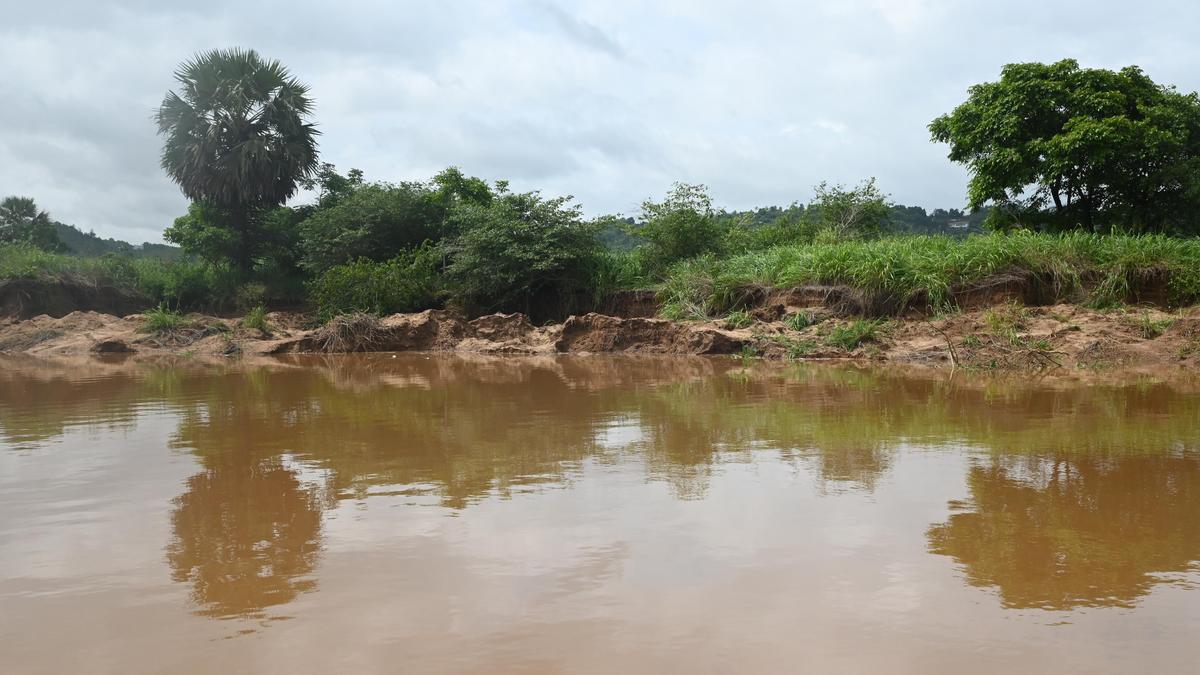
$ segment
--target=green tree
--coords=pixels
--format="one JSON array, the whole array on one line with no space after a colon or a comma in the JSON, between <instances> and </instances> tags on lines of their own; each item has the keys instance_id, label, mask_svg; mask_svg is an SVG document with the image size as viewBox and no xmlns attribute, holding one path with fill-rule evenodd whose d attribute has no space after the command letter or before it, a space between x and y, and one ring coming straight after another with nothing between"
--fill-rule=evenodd
<instances>
[{"instance_id":1,"label":"green tree","mask_svg":"<svg viewBox=\"0 0 1200 675\"><path fill-rule=\"evenodd\" d=\"M292 77L279 61L262 59L254 50L231 49L205 52L182 64L175 74L180 91L168 91L157 113L158 132L165 137L161 166L191 200L202 203L201 212L214 215L204 227L227 230L237 245L224 251L241 272L248 272L265 246L261 220L264 212L283 203L295 193L299 184L317 169L316 137L319 133L308 120L312 107L307 87ZM167 238L183 245L192 239L182 236L183 229L175 229L180 239Z\"/></svg>"},{"instance_id":2,"label":"green tree","mask_svg":"<svg viewBox=\"0 0 1200 675\"><path fill-rule=\"evenodd\" d=\"M490 204L466 201L455 206L449 214L449 227L460 234L445 246L451 260L445 272L453 295L471 308L484 311L507 310L537 315L555 314L569 309L580 294L587 292L602 251L596 224L582 221L580 206L572 205L569 197L545 199L536 193L509 193L504 185L500 183Z\"/></svg>"},{"instance_id":3,"label":"green tree","mask_svg":"<svg viewBox=\"0 0 1200 675\"><path fill-rule=\"evenodd\" d=\"M892 210L887 196L876 187L873 177L852 188L846 188L839 184L831 185L824 182L815 187L815 198L805 213L818 224L819 228L829 233L838 240L871 238L879 235L889 226Z\"/></svg>"},{"instance_id":4,"label":"green tree","mask_svg":"<svg viewBox=\"0 0 1200 675\"><path fill-rule=\"evenodd\" d=\"M966 165L971 174L967 199L972 210L994 203L990 224L1064 228L1078 227L1103 232L1115 227L1139 231L1194 227L1196 210L1200 203L1200 101L1195 93L1181 94L1171 87L1156 84L1135 65L1118 71L1080 68L1074 59L1051 64L1031 63L1009 64L1002 69L1000 80L972 86L967 101L929 124L933 140L950 144L949 159Z\"/></svg>"},{"instance_id":5,"label":"green tree","mask_svg":"<svg viewBox=\"0 0 1200 675\"><path fill-rule=\"evenodd\" d=\"M672 190L662 202L645 201L642 205L641 223L628 227L628 233L644 241L643 253L646 267L652 274L661 274L670 263L721 250L727 226L714 210L706 186L681 183L675 183Z\"/></svg>"},{"instance_id":6,"label":"green tree","mask_svg":"<svg viewBox=\"0 0 1200 675\"><path fill-rule=\"evenodd\" d=\"M10 196L0 202L0 244L23 243L44 250L54 252L63 252L68 249L59 238L54 223L46 212L39 210L34 200L28 197Z\"/></svg>"},{"instance_id":7,"label":"green tree","mask_svg":"<svg viewBox=\"0 0 1200 675\"><path fill-rule=\"evenodd\" d=\"M317 210L300 224L304 267L313 272L320 272L334 265L362 258L377 261L387 260L412 247L427 241L438 241L442 235L441 227L446 210L434 191L423 183L373 183L358 187L330 207Z\"/></svg>"}]
</instances>

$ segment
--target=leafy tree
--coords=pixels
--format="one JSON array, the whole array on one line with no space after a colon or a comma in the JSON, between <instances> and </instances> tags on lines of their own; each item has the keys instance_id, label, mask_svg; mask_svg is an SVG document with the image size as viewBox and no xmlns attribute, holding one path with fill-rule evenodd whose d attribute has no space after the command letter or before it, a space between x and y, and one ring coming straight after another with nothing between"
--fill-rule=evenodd
<instances>
[{"instance_id":1,"label":"leafy tree","mask_svg":"<svg viewBox=\"0 0 1200 675\"><path fill-rule=\"evenodd\" d=\"M833 185L823 182L815 187L815 199L806 211L809 217L814 218L819 228L838 240L871 238L879 235L889 226L891 215L891 206L886 195L876 187L873 177L852 188L846 188L841 185Z\"/></svg>"},{"instance_id":2,"label":"leafy tree","mask_svg":"<svg viewBox=\"0 0 1200 675\"><path fill-rule=\"evenodd\" d=\"M578 295L588 290L592 274L602 250L595 224L582 221L580 206L572 205L569 197L545 199L536 193L511 193L500 183L490 203L464 202L455 206L449 214L449 226L460 234L446 246L451 261L446 269L447 280L454 295L471 308L485 311L516 310L537 315L557 312L570 306Z\"/></svg>"},{"instance_id":3,"label":"leafy tree","mask_svg":"<svg viewBox=\"0 0 1200 675\"><path fill-rule=\"evenodd\" d=\"M990 203L996 206L990 219L992 224L1063 228L1157 230L1195 226L1195 212L1200 203L1200 101L1195 93L1183 95L1171 87L1156 84L1135 65L1116 71L1080 68L1074 59L1051 64L1031 63L1009 64L1002 69L1000 80L973 86L966 102L929 124L933 140L950 144L949 159L965 164L971 173L967 200L972 211Z\"/></svg>"},{"instance_id":4,"label":"leafy tree","mask_svg":"<svg viewBox=\"0 0 1200 675\"><path fill-rule=\"evenodd\" d=\"M58 236L54 223L46 212L39 210L34 200L27 197L10 196L0 202L0 244L13 243L24 243L46 251L61 252L68 250Z\"/></svg>"},{"instance_id":5,"label":"leafy tree","mask_svg":"<svg viewBox=\"0 0 1200 675\"><path fill-rule=\"evenodd\" d=\"M403 183L399 184L373 183L358 187L331 207L317 210L300 224L305 267L311 271L318 272L337 264L361 258L378 261L389 259L409 248L427 241L435 241L441 238L441 226L446 211L435 193L422 183Z\"/></svg>"},{"instance_id":6,"label":"leafy tree","mask_svg":"<svg viewBox=\"0 0 1200 675\"><path fill-rule=\"evenodd\" d=\"M662 202L645 201L642 205L641 223L628 228L628 233L645 241L644 254L646 267L653 273L661 273L671 263L720 250L728 225L722 221L714 210L706 186L681 183L676 183Z\"/></svg>"},{"instance_id":7,"label":"leafy tree","mask_svg":"<svg viewBox=\"0 0 1200 675\"><path fill-rule=\"evenodd\" d=\"M316 130L308 121L312 106L307 87L295 79L279 61L262 59L254 50L231 49L207 51L182 64L175 74L180 91L168 91L157 113L158 132L165 137L161 166L191 200L201 203L200 212L213 216L204 222L203 241L212 243L219 239L220 247L238 269L248 271L265 246L262 225L263 212L284 202L295 193L299 184L317 169ZM174 228L168 239L182 245L198 240L184 234L188 228ZM227 230L227 236L219 238L213 229ZM224 246L229 241L237 242L235 247Z\"/></svg>"}]
</instances>

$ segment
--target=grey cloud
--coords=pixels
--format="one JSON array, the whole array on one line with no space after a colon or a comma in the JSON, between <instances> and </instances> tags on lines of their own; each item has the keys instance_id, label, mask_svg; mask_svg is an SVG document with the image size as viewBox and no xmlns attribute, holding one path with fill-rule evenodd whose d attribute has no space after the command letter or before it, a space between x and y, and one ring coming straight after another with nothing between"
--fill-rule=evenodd
<instances>
[{"instance_id":1,"label":"grey cloud","mask_svg":"<svg viewBox=\"0 0 1200 675\"><path fill-rule=\"evenodd\" d=\"M576 195L589 213L629 212L677 180L707 183L719 205L738 208L808 199L813 185L824 180L852 183L871 175L899 201L931 207L962 205L966 178L929 139L926 124L962 100L969 84L995 78L1005 62L1073 57L1104 68L1139 63L1152 77L1190 92L1200 87L1200 50L1190 35L1200 13L1193 4L1150 0L1140 3L1022 0L1006 3L954 0L829 0L801 3L772 0L750 5L701 0L533 0L430 3L415 0L212 2L62 0L6 7L0 41L0 192L32 195L56 217L107 236L152 240L187 204L158 168L159 139L150 118L180 61L205 48L241 45L280 59L314 89L323 158L380 180L422 179L452 163L488 179L511 178L514 188Z\"/></svg>"}]
</instances>

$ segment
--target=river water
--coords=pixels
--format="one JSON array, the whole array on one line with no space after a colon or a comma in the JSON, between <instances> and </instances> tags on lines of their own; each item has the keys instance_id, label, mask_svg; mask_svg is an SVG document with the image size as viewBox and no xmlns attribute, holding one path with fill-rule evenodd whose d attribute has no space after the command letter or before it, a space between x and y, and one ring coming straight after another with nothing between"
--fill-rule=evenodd
<instances>
[{"instance_id":1,"label":"river water","mask_svg":"<svg viewBox=\"0 0 1200 675\"><path fill-rule=\"evenodd\" d=\"M485 357L377 354L234 364L0 360L0 673L111 673L574 672L1196 673L1200 661L1200 385L1135 379L1122 384L1036 382L814 366L794 367L697 358Z\"/></svg>"}]
</instances>

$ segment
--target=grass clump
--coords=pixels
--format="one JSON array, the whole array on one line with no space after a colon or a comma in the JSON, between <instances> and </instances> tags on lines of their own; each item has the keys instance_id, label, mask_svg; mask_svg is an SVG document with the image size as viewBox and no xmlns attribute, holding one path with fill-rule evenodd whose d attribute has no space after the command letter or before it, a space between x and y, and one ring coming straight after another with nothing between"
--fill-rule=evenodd
<instances>
[{"instance_id":1,"label":"grass clump","mask_svg":"<svg viewBox=\"0 0 1200 675\"><path fill-rule=\"evenodd\" d=\"M734 330L748 327L754 323L754 318L746 310L735 310L726 316L724 323L726 329Z\"/></svg>"},{"instance_id":2,"label":"grass clump","mask_svg":"<svg viewBox=\"0 0 1200 675\"><path fill-rule=\"evenodd\" d=\"M335 316L324 324L314 336L318 350L330 353L369 351L378 346L382 340L382 326L379 317L367 313L357 312Z\"/></svg>"},{"instance_id":3,"label":"grass clump","mask_svg":"<svg viewBox=\"0 0 1200 675\"><path fill-rule=\"evenodd\" d=\"M1142 338L1147 340L1154 339L1161 336L1175 321L1169 318L1161 319L1153 319L1148 311L1144 311L1137 319L1133 321L1135 326Z\"/></svg>"},{"instance_id":4,"label":"grass clump","mask_svg":"<svg viewBox=\"0 0 1200 675\"><path fill-rule=\"evenodd\" d=\"M181 313L164 305L160 305L143 313L144 322L139 328L139 332L160 335L178 331L192 326L192 322Z\"/></svg>"},{"instance_id":5,"label":"grass clump","mask_svg":"<svg viewBox=\"0 0 1200 675\"><path fill-rule=\"evenodd\" d=\"M881 325L881 321L861 319L847 324L836 326L826 338L826 344L848 350L852 350L867 342L874 342L877 338L877 332Z\"/></svg>"},{"instance_id":6,"label":"grass clump","mask_svg":"<svg viewBox=\"0 0 1200 675\"><path fill-rule=\"evenodd\" d=\"M783 322L788 329L795 331L802 331L821 322L821 318L810 312L801 312L786 316Z\"/></svg>"},{"instance_id":7,"label":"grass clump","mask_svg":"<svg viewBox=\"0 0 1200 675\"><path fill-rule=\"evenodd\" d=\"M985 313L984 319L992 334L1014 345L1020 342L1019 332L1024 326L1024 322L1027 315L1027 309L1013 303L1009 303L988 309Z\"/></svg>"},{"instance_id":8,"label":"grass clump","mask_svg":"<svg viewBox=\"0 0 1200 675\"><path fill-rule=\"evenodd\" d=\"M267 312L265 306L259 305L246 313L241 322L243 327L254 330L257 330L263 334L271 334L272 328L266 319Z\"/></svg>"}]
</instances>

